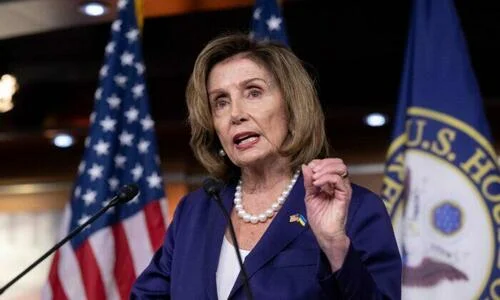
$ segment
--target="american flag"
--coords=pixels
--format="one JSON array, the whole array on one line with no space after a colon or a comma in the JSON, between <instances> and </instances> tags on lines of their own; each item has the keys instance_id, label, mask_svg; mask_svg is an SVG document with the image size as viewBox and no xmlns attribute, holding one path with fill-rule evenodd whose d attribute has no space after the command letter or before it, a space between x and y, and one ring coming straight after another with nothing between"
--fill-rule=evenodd
<instances>
[{"instance_id":1,"label":"american flag","mask_svg":"<svg viewBox=\"0 0 500 300\"><path fill-rule=\"evenodd\" d=\"M155 250L161 246L166 226L166 199L157 149L153 120L150 114L144 76L145 68L142 60L140 34L135 13L135 2L131 0L119 0L117 4L118 16L111 26L111 38L105 49L105 62L100 71L100 83L95 93L95 106L90 118L90 135L86 138L83 158L78 168L78 173L70 201L65 209L60 232L61 238L87 220L107 203L123 185L135 182L139 187L139 195L127 203L112 208L58 250L54 256L47 284L43 292L43 299L127 299L134 280L148 264Z\"/></svg>"},{"instance_id":2,"label":"american flag","mask_svg":"<svg viewBox=\"0 0 500 300\"><path fill-rule=\"evenodd\" d=\"M280 8L275 0L256 0L254 6L251 23L251 29L250 36L256 40L271 40L276 41L288 46L288 41L284 19L282 18Z\"/></svg>"}]
</instances>

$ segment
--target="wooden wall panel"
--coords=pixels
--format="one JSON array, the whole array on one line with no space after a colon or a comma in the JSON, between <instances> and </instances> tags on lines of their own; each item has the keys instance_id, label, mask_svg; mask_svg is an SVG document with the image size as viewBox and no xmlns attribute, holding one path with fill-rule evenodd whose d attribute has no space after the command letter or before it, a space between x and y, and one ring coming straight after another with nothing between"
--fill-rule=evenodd
<instances>
[{"instance_id":1,"label":"wooden wall panel","mask_svg":"<svg viewBox=\"0 0 500 300\"><path fill-rule=\"evenodd\" d=\"M254 5L254 0L171 0L167 1L151 0L144 0L144 15L147 17L155 17L171 15L175 15L189 13L194 11L215 10L227 9L237 7L242 7Z\"/></svg>"},{"instance_id":2,"label":"wooden wall panel","mask_svg":"<svg viewBox=\"0 0 500 300\"><path fill-rule=\"evenodd\" d=\"M351 175L351 181L356 184L363 186L367 188L373 192L379 195L382 188L382 184L383 174L358 174L356 175Z\"/></svg>"},{"instance_id":3,"label":"wooden wall panel","mask_svg":"<svg viewBox=\"0 0 500 300\"><path fill-rule=\"evenodd\" d=\"M177 182L175 183L170 183L166 185L166 190L168 201L168 210L167 225L168 223L169 225L172 220L175 209L177 205L184 195L188 193L188 185L184 182Z\"/></svg>"},{"instance_id":4,"label":"wooden wall panel","mask_svg":"<svg viewBox=\"0 0 500 300\"><path fill-rule=\"evenodd\" d=\"M50 192L27 194L0 194L0 212L14 213L17 212L38 212L50 210L62 210L70 194L69 188L63 190Z\"/></svg>"}]
</instances>

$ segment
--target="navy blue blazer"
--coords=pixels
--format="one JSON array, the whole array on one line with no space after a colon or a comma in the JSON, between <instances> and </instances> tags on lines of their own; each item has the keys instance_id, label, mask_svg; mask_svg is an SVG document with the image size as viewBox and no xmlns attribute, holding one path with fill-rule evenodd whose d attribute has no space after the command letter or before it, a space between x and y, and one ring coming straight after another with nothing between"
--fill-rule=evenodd
<instances>
[{"instance_id":1,"label":"navy blue blazer","mask_svg":"<svg viewBox=\"0 0 500 300\"><path fill-rule=\"evenodd\" d=\"M303 180L300 176L283 207L279 210L267 230L245 259L245 265L254 299L401 299L401 262L390 218L380 198L365 188L352 184L353 192L346 225L347 234L352 241L342 268L332 274L328 260L320 248L311 230L307 225L303 226L298 222L290 222L290 216L299 213L306 217ZM216 282L216 274L222 242L227 223L220 208L203 190L199 189L185 196L179 204L175 212L174 218L166 234L163 246L156 252L149 265L137 279L132 289L130 299L217 299ZM232 211L235 185L227 185L220 194L227 211ZM231 291L229 299L245 299L245 292L241 272Z\"/></svg>"}]
</instances>

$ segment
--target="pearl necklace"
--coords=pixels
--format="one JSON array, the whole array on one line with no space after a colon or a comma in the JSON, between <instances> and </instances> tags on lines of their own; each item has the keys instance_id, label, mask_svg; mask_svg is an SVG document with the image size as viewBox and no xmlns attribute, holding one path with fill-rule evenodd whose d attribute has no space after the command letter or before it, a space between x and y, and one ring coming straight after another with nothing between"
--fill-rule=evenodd
<instances>
[{"instance_id":1,"label":"pearl necklace","mask_svg":"<svg viewBox=\"0 0 500 300\"><path fill-rule=\"evenodd\" d=\"M275 213L279 210L286 200L295 183L297 180L301 170L297 170L291 180L289 185L285 189L275 202L270 206L272 207L268 209L263 213L256 215L251 214L245 211L243 207L242 200L242 180L240 179L236 188L234 199L234 205L238 216L246 222L250 222L253 224L260 222L265 223L267 219L272 218Z\"/></svg>"}]
</instances>

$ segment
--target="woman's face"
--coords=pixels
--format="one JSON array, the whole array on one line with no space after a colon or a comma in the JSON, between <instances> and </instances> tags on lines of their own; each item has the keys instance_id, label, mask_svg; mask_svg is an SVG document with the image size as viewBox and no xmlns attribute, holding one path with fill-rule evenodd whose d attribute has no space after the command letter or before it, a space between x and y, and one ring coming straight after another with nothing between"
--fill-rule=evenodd
<instances>
[{"instance_id":1,"label":"woman's face","mask_svg":"<svg viewBox=\"0 0 500 300\"><path fill-rule=\"evenodd\" d=\"M251 60L240 55L238 55L227 59L215 65L210 72L207 81L207 87L213 122L216 132L225 152L233 163L241 168L250 167L264 167L279 158L278 150L287 136L288 128L284 101L279 87L271 74L263 67Z\"/></svg>"}]
</instances>

